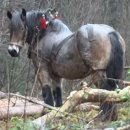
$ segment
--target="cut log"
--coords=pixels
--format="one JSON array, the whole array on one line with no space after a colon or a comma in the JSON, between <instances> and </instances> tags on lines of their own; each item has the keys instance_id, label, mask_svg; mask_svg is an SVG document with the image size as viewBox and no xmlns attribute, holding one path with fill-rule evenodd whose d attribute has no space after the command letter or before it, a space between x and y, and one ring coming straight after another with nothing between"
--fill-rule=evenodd
<instances>
[{"instance_id":1,"label":"cut log","mask_svg":"<svg viewBox=\"0 0 130 130\"><path fill-rule=\"evenodd\" d=\"M0 91L0 99L6 98L7 96L7 94L3 92Z\"/></svg>"},{"instance_id":2,"label":"cut log","mask_svg":"<svg viewBox=\"0 0 130 130\"><path fill-rule=\"evenodd\" d=\"M30 115L37 115L41 114L40 115L44 113L47 113L47 110L43 108L45 107L42 105L35 104L34 106L34 103L27 101L26 102L26 107L25 104L25 99L22 99L17 97L13 97L11 98L9 99L11 100L5 99L1 99L0 102L0 119L5 119L7 118L7 114L9 115L8 117L16 116L20 116L24 114L24 112L27 116ZM39 104L43 104L44 103L43 101L39 101L35 99L36 98L32 98L33 102L37 101L37 103L39 102ZM25 98L27 97L21 96Z\"/></svg>"},{"instance_id":3,"label":"cut log","mask_svg":"<svg viewBox=\"0 0 130 130\"><path fill-rule=\"evenodd\" d=\"M37 115L35 114L41 115L43 112L44 107L40 105L32 105L30 106L25 106L27 107L21 106L9 107L9 111L8 112L8 107L6 107L0 108L0 119L2 119L2 120L7 118L7 113L9 117L16 116L20 116L24 114L25 113L23 112L27 112L25 114L28 115Z\"/></svg>"},{"instance_id":4,"label":"cut log","mask_svg":"<svg viewBox=\"0 0 130 130\"><path fill-rule=\"evenodd\" d=\"M6 107L11 106L9 107L18 106L24 106L25 104L25 100L20 98L13 97L9 99L1 99L0 102L0 108ZM27 100L26 105L32 105L35 103L32 103L28 101Z\"/></svg>"}]
</instances>

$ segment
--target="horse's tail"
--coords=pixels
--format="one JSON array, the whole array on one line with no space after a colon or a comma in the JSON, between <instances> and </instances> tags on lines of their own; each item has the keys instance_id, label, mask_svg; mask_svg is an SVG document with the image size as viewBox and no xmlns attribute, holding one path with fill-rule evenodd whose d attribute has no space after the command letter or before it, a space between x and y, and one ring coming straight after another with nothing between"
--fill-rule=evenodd
<instances>
[{"instance_id":1,"label":"horse's tail","mask_svg":"<svg viewBox=\"0 0 130 130\"><path fill-rule=\"evenodd\" d=\"M113 32L109 33L109 36L111 44L111 53L109 62L106 69L106 74L107 78L122 79L123 74L124 60L124 49L122 45L124 44L122 40L121 38L120 40L120 35L116 32ZM103 115L101 119L104 120L108 119L112 120L116 120L118 115L117 114L116 104L115 106L114 103L101 103L101 108L103 111L104 117ZM113 90L116 88L116 84L115 81L109 80L109 79L104 81L102 85L102 89Z\"/></svg>"},{"instance_id":2,"label":"horse's tail","mask_svg":"<svg viewBox=\"0 0 130 130\"><path fill-rule=\"evenodd\" d=\"M120 79L122 79L123 74L124 60L124 53L122 44L123 44L120 38L118 33L116 32L112 32L108 34L110 35L109 36L111 44L111 54L109 62L106 69L106 74L107 78ZM112 90L114 90L116 88L116 84L115 81L109 80L107 80L105 84L107 83L107 89Z\"/></svg>"}]
</instances>

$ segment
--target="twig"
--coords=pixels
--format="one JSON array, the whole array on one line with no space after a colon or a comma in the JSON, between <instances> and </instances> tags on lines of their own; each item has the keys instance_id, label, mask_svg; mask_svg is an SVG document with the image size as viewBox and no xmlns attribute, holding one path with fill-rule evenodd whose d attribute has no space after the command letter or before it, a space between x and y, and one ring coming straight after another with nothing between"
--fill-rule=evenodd
<instances>
[{"instance_id":1,"label":"twig","mask_svg":"<svg viewBox=\"0 0 130 130\"><path fill-rule=\"evenodd\" d=\"M130 69L130 66L125 66L124 69Z\"/></svg>"},{"instance_id":2,"label":"twig","mask_svg":"<svg viewBox=\"0 0 130 130\"><path fill-rule=\"evenodd\" d=\"M35 74L35 78L34 82L30 96L32 96L36 83L39 72L40 68L40 63L39 63L36 75Z\"/></svg>"},{"instance_id":3,"label":"twig","mask_svg":"<svg viewBox=\"0 0 130 130\"><path fill-rule=\"evenodd\" d=\"M102 109L101 111L98 112L100 113L98 113L93 117L89 120L88 125L89 123L90 122L91 122L95 120L103 111Z\"/></svg>"},{"instance_id":4,"label":"twig","mask_svg":"<svg viewBox=\"0 0 130 130\"><path fill-rule=\"evenodd\" d=\"M103 110L100 111L100 112L95 115L95 116L91 118L87 124L86 126L85 124L85 129L90 129L91 127L91 123L94 122L95 119L101 114Z\"/></svg>"},{"instance_id":5,"label":"twig","mask_svg":"<svg viewBox=\"0 0 130 130\"><path fill-rule=\"evenodd\" d=\"M57 110L58 109L47 104L42 102L41 104L41 101L35 100L34 102L34 100L24 96L12 93L10 93L10 96L15 96L29 101L30 102L40 105L53 110ZM32 97L31 96L31 98L32 98Z\"/></svg>"},{"instance_id":6,"label":"twig","mask_svg":"<svg viewBox=\"0 0 130 130\"><path fill-rule=\"evenodd\" d=\"M27 76L26 86L25 91L25 97L27 97L27 94L29 81L28 81L30 73L30 66L31 60L29 60L29 64ZM24 111L24 124L26 120L26 112L27 100L25 98ZM23 125L23 130L25 126L26 125Z\"/></svg>"},{"instance_id":7,"label":"twig","mask_svg":"<svg viewBox=\"0 0 130 130\"><path fill-rule=\"evenodd\" d=\"M6 61L7 70L7 74L8 84L8 106L7 113L7 117L6 130L8 130L9 124L9 111L10 97L9 93L10 91L10 83L9 70L8 62Z\"/></svg>"},{"instance_id":8,"label":"twig","mask_svg":"<svg viewBox=\"0 0 130 130\"><path fill-rule=\"evenodd\" d=\"M126 86L130 85L130 82L129 81L119 80L121 79L108 78L103 78L106 80L110 80L115 81L115 82L123 85Z\"/></svg>"}]
</instances>

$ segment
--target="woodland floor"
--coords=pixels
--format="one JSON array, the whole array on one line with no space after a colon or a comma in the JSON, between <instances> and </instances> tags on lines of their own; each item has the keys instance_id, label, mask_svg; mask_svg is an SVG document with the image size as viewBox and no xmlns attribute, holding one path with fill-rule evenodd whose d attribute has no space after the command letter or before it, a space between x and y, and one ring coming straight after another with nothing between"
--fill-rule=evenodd
<instances>
[{"instance_id":1,"label":"woodland floor","mask_svg":"<svg viewBox=\"0 0 130 130\"><path fill-rule=\"evenodd\" d=\"M88 122L87 121L91 119L93 117L98 113L96 110L92 110L89 112L81 111L73 113L72 112L73 116L68 116L58 119L52 119L50 123L46 126L47 128L47 130L86 130L88 126ZM127 124L130 124L130 103L121 103L123 104L118 104L118 112L119 116L117 121L109 122L111 121L105 122L101 122L98 118L93 121L92 122L89 126L91 125L91 126L90 130L93 130L99 128L99 130L103 130L103 128L110 127L117 128L115 127L120 127ZM13 125L12 121L9 121L8 123L4 120L2 121L0 121L0 130L6 130L8 124L8 130L18 130L18 129L9 129L13 127ZM27 119L33 120L37 117L29 117ZM20 128L19 130L22 130ZM20 118L21 120L21 117Z\"/></svg>"}]
</instances>

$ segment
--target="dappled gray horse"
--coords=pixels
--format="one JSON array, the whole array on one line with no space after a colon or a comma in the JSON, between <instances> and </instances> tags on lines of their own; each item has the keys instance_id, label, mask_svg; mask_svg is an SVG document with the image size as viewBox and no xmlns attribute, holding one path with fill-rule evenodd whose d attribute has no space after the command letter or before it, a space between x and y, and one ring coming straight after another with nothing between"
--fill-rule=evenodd
<instances>
[{"instance_id":1,"label":"dappled gray horse","mask_svg":"<svg viewBox=\"0 0 130 130\"><path fill-rule=\"evenodd\" d=\"M59 19L55 17L56 12L53 10L49 10L44 13L39 15L34 21L30 18L30 12L26 12L23 8L22 13L16 12L12 13L8 11L7 14L8 17L11 21L11 27L10 44L8 48L9 53L13 56L18 56L20 52L20 47L22 47L25 40L29 43L30 47L29 52L30 57L36 64L41 63L41 70L39 74L43 88L42 93L43 91L43 96L46 103L53 105L53 98L54 98L56 106L61 106L62 102L61 91L60 87L61 85L61 78L70 79L70 80L77 79L81 79L86 77L92 74L96 74L98 78L100 77L101 79L99 84L102 89L113 90L116 88L116 83L111 80L103 80L103 76L108 78L121 79L122 77L124 62L125 44L123 39L119 33L111 27L107 25L101 24L89 24L82 26L73 34L66 25ZM101 103L101 109L103 109L102 120L108 119L115 120L117 119L117 113L115 104L111 103ZM38 26L38 31L34 28ZM31 38L31 42L27 41ZM51 88L54 90L51 93ZM37 31L33 34L31 33Z\"/></svg>"}]
</instances>

